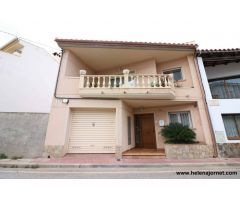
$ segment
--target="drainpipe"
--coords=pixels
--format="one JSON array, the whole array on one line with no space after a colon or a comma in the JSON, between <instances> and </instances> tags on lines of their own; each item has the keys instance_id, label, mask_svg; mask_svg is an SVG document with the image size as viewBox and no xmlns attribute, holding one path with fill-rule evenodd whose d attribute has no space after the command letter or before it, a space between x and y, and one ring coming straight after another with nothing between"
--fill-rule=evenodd
<instances>
[{"instance_id":1,"label":"drainpipe","mask_svg":"<svg viewBox=\"0 0 240 200\"><path fill-rule=\"evenodd\" d=\"M214 133L214 131L210 117L210 113L207 105L206 98L205 90L204 89L202 80L200 70L199 72L199 67L198 63L196 59L197 58L197 54L195 50L194 56L194 60L197 67L197 71L198 77L201 83L200 85L202 94L204 97L205 109L207 112L207 117L209 122L211 122L210 125L211 132L211 136L213 143L214 154L213 157L215 158L219 157L218 152L216 140ZM201 56L201 51L200 54Z\"/></svg>"}]
</instances>

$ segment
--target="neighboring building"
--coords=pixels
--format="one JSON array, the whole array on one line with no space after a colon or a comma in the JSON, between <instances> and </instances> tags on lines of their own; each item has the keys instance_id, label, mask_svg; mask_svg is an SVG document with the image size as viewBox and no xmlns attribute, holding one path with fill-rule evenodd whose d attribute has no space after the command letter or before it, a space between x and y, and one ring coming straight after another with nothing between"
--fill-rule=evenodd
<instances>
[{"instance_id":1,"label":"neighboring building","mask_svg":"<svg viewBox=\"0 0 240 200\"><path fill-rule=\"evenodd\" d=\"M198 51L198 64L199 66L207 102L210 115L218 149L220 157L240 157L240 62L240 49L220 49L218 50L204 50Z\"/></svg>"},{"instance_id":2,"label":"neighboring building","mask_svg":"<svg viewBox=\"0 0 240 200\"><path fill-rule=\"evenodd\" d=\"M4 153L10 157L12 156L35 157L42 155L43 147L50 109L58 70L58 61L44 49L22 39L14 38L0 49L0 89L1 93L0 104L0 153Z\"/></svg>"},{"instance_id":3,"label":"neighboring building","mask_svg":"<svg viewBox=\"0 0 240 200\"><path fill-rule=\"evenodd\" d=\"M213 157L213 143L210 123L198 69L195 55L197 45L191 44L179 44L157 43L101 41L81 40L56 39L57 44L63 49L63 54L56 89L56 95L53 100L45 143L45 150L48 155L56 156L62 156L68 153L115 153L117 158L121 157L122 153L135 147L139 147L143 149L164 149L164 139L159 133L162 127L170 122L180 122L194 129L197 135L197 141L205 145L207 154Z\"/></svg>"}]
</instances>

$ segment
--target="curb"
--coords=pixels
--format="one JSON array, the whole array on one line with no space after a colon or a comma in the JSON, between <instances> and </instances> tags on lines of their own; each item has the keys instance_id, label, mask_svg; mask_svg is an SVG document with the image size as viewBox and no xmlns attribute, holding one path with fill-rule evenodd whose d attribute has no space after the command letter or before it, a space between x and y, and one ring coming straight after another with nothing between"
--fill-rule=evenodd
<instances>
[{"instance_id":1,"label":"curb","mask_svg":"<svg viewBox=\"0 0 240 200\"><path fill-rule=\"evenodd\" d=\"M0 168L26 168L24 169L30 168L34 169L41 168L151 168L172 167L199 167L206 166L204 167L217 166L236 166L240 167L240 163L239 162L225 163L218 163L214 162L214 163L165 163L161 164L157 163L147 164L140 164L142 163L136 164L67 164L51 163L53 164L45 163L0 163Z\"/></svg>"}]
</instances>

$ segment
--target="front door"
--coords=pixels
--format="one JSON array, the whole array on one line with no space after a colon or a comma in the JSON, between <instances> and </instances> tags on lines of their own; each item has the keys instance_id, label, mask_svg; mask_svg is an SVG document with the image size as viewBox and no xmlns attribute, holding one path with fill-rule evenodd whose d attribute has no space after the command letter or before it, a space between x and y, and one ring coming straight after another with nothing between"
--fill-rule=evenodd
<instances>
[{"instance_id":1,"label":"front door","mask_svg":"<svg viewBox=\"0 0 240 200\"><path fill-rule=\"evenodd\" d=\"M138 114L140 115L135 115L135 133L136 143L136 147L143 148L156 148L156 143L155 130L154 119L154 115L152 114Z\"/></svg>"}]
</instances>

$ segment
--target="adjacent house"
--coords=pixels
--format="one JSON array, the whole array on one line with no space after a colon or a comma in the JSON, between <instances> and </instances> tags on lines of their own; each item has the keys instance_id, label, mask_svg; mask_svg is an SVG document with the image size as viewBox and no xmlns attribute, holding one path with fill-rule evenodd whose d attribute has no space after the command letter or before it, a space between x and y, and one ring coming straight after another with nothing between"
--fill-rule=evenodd
<instances>
[{"instance_id":1,"label":"adjacent house","mask_svg":"<svg viewBox=\"0 0 240 200\"><path fill-rule=\"evenodd\" d=\"M18 157L37 157L42 155L50 108L59 64L58 60L51 55L44 49L28 41L14 37L3 46L0 49L0 89L1 93L0 104L0 153L4 153L9 157L17 156Z\"/></svg>"},{"instance_id":2,"label":"adjacent house","mask_svg":"<svg viewBox=\"0 0 240 200\"><path fill-rule=\"evenodd\" d=\"M115 154L118 159L126 151L134 148L160 150L164 153L164 139L159 133L163 126L172 122L179 122L192 128L197 134L197 141L206 145L206 151L213 152L213 141L210 122L204 96L204 92L201 83L195 55L197 44L180 44L133 42L56 39L56 41L63 51L57 82L55 94L52 104L45 142L45 151L49 156L61 157L68 153L108 153Z\"/></svg>"},{"instance_id":3,"label":"adjacent house","mask_svg":"<svg viewBox=\"0 0 240 200\"><path fill-rule=\"evenodd\" d=\"M204 88L209 111L216 141L220 157L240 157L240 100L239 102L240 94L240 49L216 49L214 50L199 50L197 56L199 57L197 58Z\"/></svg>"}]
</instances>

